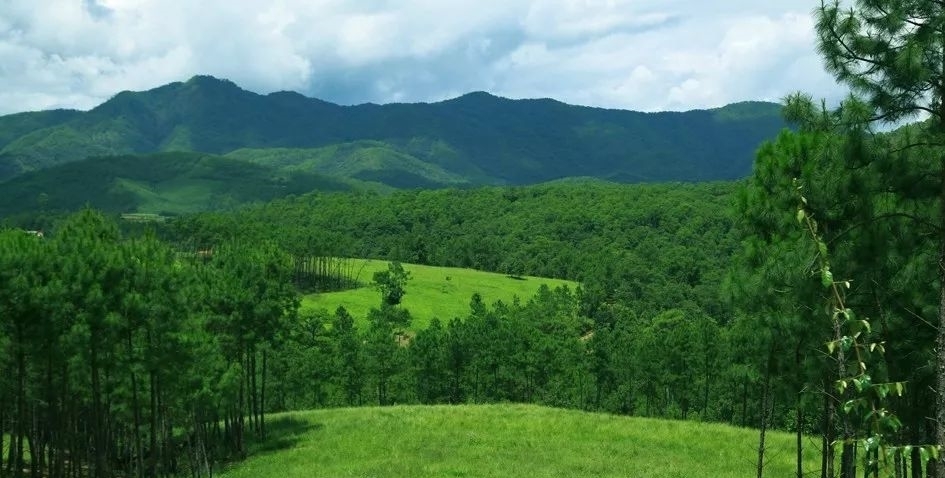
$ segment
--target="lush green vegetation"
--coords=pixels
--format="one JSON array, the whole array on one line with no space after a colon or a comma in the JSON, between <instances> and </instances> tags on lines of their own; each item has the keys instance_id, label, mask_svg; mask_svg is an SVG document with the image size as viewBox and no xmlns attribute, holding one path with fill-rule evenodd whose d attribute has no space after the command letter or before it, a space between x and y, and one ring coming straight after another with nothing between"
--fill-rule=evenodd
<instances>
[{"instance_id":1,"label":"lush green vegetation","mask_svg":"<svg viewBox=\"0 0 945 478\"><path fill-rule=\"evenodd\" d=\"M161 154L115 156L92 158L22 175L2 184L4 193L0 199L0 215L27 217L75 210L83 205L90 205L101 210L114 213L146 213L171 215L208 210L228 210L247 203L268 201L274 198L316 190L345 191L354 188L348 182L313 173L301 172L288 173L266 166L218 156L193 153L159 153Z\"/></svg>"},{"instance_id":2,"label":"lush green vegetation","mask_svg":"<svg viewBox=\"0 0 945 478\"><path fill-rule=\"evenodd\" d=\"M580 174L631 182L665 180L715 180L742 177L749 172L751 156L758 143L784 127L775 104L745 103L715 110L652 114L572 106L550 100L509 100L478 92L440 103L340 106L286 92L261 96L241 89L229 81L197 76L184 83L173 83L145 92L123 92L90 111L50 119L33 113L0 120L0 178L95 156L181 151L223 154L239 150L239 158L261 162L273 160L309 171L326 172L401 187L465 184L526 184Z\"/></svg>"},{"instance_id":3,"label":"lush green vegetation","mask_svg":"<svg viewBox=\"0 0 945 478\"><path fill-rule=\"evenodd\" d=\"M234 211L193 214L153 222L127 221L125 237L104 215L87 210L49 227L45 238L16 229L0 232L0 450L0 474L16 476L206 475L211 468L243 458L253 433L257 455L232 474L311 474L309 458L324 460L326 473L520 474L524 462L535 473L626 474L622 466L655 467L667 476L687 474L755 475L945 477L945 148L943 2L861 1L846 10L825 2L816 14L819 45L831 71L857 93L831 111L801 93L787 98L784 116L797 124L758 148L752 177L739 183L620 185L593 179L569 179L525 187L302 194ZM637 155L634 169L602 170L600 160L625 149L628 128L643 116L571 107L548 100L508 101L477 93L439 104L341 107L282 93L262 97L204 77L141 94L123 93L86 115L34 117L18 139L6 135L5 153L57 162L56 147L98 132L103 141L77 144L76 150L186 148L246 155L244 159L171 154L186 164L218 164L224 172L334 168L352 175L412 170L441 183L472 176L519 183L566 175L577 156L590 174L617 177L676 177L647 171L648 154ZM481 268L524 286L532 275L577 281L506 300L456 285L455 293L469 294L466 308L423 310L466 274L431 267ZM731 145L692 124L764 125L765 105L744 104L714 111L646 117L671 121L674 143ZM744 429L556 411L509 403L756 427L757 447L737 451L721 442L742 440ZM920 111L929 118L887 134L875 132L876 121L908 119ZM386 406L285 415L268 430L266 413L366 405ZM527 129L510 110L556 119L544 130ZM359 264L379 264L369 272L372 284L356 291L332 292L357 284ZM120 186L142 197L159 186L122 176ZM667 465L680 447L695 461L684 470ZM194 192L171 175L164 186L182 198ZM343 136L352 121L383 137ZM792 458L782 457L785 437L771 429L793 432ZM643 132L633 136L648 148L664 140ZM284 108L297 108L292 125L277 121ZM292 137L307 127L311 143L294 145ZM433 428L440 443L432 444L417 430ZM161 116L152 113L167 104L181 108ZM415 404L451 404L451 408L411 408ZM603 155L589 155L581 135ZM395 445L373 448L396 433ZM675 161L676 175L692 166Z\"/></svg>"},{"instance_id":4,"label":"lush green vegetation","mask_svg":"<svg viewBox=\"0 0 945 478\"><path fill-rule=\"evenodd\" d=\"M302 172L315 172L335 177L348 178L381 183L397 188L430 188L468 185L474 183L489 182L486 177L466 177L460 174L447 171L439 165L426 162L409 152L380 141L359 141L352 143L345 143L310 149L271 148L267 149L239 149L229 153L225 156L270 166L277 166L287 173ZM455 155L455 152L446 151L446 153Z\"/></svg>"},{"instance_id":5,"label":"lush green vegetation","mask_svg":"<svg viewBox=\"0 0 945 478\"><path fill-rule=\"evenodd\" d=\"M569 281L528 276L518 277L469 269L428 266L413 264L403 264L404 269L410 273L410 278L406 285L406 294L400 303L410 314L413 319L411 329L425 329L433 318L443 321L468 314L470 297L478 293L486 303L502 302L511 304L515 299L526 300L534 296L541 284L551 288L567 286L573 290L578 284ZM301 310L321 310L333 312L339 307L345 307L354 317L365 320L371 308L378 308L378 290L368 281L376 272L387 270L387 261L367 260L356 260L349 266L359 274L355 279L363 283L362 287L342 291L307 294L302 297ZM367 324L359 321L358 325L363 327Z\"/></svg>"},{"instance_id":6,"label":"lush green vegetation","mask_svg":"<svg viewBox=\"0 0 945 478\"><path fill-rule=\"evenodd\" d=\"M719 289L737 240L731 208L733 183L640 185L630 186L590 180L570 180L529 187L496 187L467 190L406 191L389 194L313 194L272 202L261 206L227 214L211 213L180 218L172 223L167 237L175 242L206 247L229 237L273 238L294 254L369 258L581 281L598 304L618 299L643 313L677 307L705 310L712 317L727 317Z\"/></svg>"},{"instance_id":7,"label":"lush green vegetation","mask_svg":"<svg viewBox=\"0 0 945 478\"><path fill-rule=\"evenodd\" d=\"M355 408L281 414L272 419L273 440L261 443L247 461L220 475L226 478L253 477L359 477L363 476L418 477L476 476L481 477L590 477L742 477L750 475L755 465L746 456L750 455L756 437L753 431L724 425L623 417L522 405ZM772 459L767 468L771 476L789 476L792 470L793 437L779 432L771 437Z\"/></svg>"}]
</instances>

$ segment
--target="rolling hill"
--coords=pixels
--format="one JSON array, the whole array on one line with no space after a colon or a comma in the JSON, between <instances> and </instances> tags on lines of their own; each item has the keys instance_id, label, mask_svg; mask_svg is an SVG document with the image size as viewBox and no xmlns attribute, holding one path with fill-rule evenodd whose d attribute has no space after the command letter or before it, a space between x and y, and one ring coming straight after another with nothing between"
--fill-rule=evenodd
<instances>
[{"instance_id":1,"label":"rolling hill","mask_svg":"<svg viewBox=\"0 0 945 478\"><path fill-rule=\"evenodd\" d=\"M784 126L776 104L756 102L740 103L717 109L682 112L645 113L567 105L550 99L511 100L479 92L436 103L341 106L287 91L261 95L244 90L231 82L202 75L142 92L122 92L92 110L25 113L0 117L0 180L91 157L185 151L226 155L256 163L278 163L283 170L332 174L403 187L419 187L466 184L526 184L573 176L589 176L625 182L681 180L690 181L739 178L750 172L754 151L760 142L775 135Z\"/></svg>"},{"instance_id":2,"label":"rolling hill","mask_svg":"<svg viewBox=\"0 0 945 478\"><path fill-rule=\"evenodd\" d=\"M347 191L355 187L354 182L305 171L288 173L269 166L236 159L201 153L172 152L143 155L127 155L90 158L20 175L0 185L0 216L24 214L34 211L58 212L76 209L86 204L110 213L126 213L177 214L211 210L224 210L249 203L268 201L278 197L315 191Z\"/></svg>"},{"instance_id":3,"label":"rolling hill","mask_svg":"<svg viewBox=\"0 0 945 478\"><path fill-rule=\"evenodd\" d=\"M757 431L717 424L616 416L527 405L466 405L462 406L406 406L321 410L277 415L271 419L272 438L251 446L249 459L232 466L219 475L225 478L366 477L554 477L636 477L645 478L700 477L729 478L755 475L754 452L757 447ZM787 433L769 432L766 476L793 476L794 438ZM805 472L814 473L819 460L809 455Z\"/></svg>"}]
</instances>

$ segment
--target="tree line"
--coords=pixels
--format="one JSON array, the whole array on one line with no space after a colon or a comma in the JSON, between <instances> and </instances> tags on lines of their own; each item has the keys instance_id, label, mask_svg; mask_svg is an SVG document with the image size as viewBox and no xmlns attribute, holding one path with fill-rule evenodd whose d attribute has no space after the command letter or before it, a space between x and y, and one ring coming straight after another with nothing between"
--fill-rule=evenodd
<instances>
[{"instance_id":1,"label":"tree line","mask_svg":"<svg viewBox=\"0 0 945 478\"><path fill-rule=\"evenodd\" d=\"M208 476L212 462L244 454L246 432L264 436L270 347L299 306L291 281L291 263L287 255L271 244L225 243L207 260L181 255L151 235L122 239L116 224L95 211L85 210L67 219L54 235L41 238L14 229L0 232L0 404L0 473L4 476L99 477L122 476L169 476L186 470L196 476Z\"/></svg>"}]
</instances>

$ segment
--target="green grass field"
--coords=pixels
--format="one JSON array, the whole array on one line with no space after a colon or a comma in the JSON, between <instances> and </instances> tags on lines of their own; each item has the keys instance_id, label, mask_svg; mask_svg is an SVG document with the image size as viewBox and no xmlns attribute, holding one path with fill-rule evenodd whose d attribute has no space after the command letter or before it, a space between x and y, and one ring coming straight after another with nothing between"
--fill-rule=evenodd
<instances>
[{"instance_id":1,"label":"green grass field","mask_svg":"<svg viewBox=\"0 0 945 478\"><path fill-rule=\"evenodd\" d=\"M644 478L701 477L721 478L754 476L758 431L724 425L615 416L526 405L468 405L460 406L408 406L325 410L273 415L270 440L252 446L249 458L220 475L226 478L365 477L569 477L633 477ZM768 437L770 456L764 476L793 476L793 435L772 432ZM812 467L820 465L812 447L808 461Z\"/></svg>"},{"instance_id":2,"label":"green grass field","mask_svg":"<svg viewBox=\"0 0 945 478\"><path fill-rule=\"evenodd\" d=\"M510 304L515 296L524 301L532 297L543 283L552 288L565 285L573 289L578 285L570 281L534 277L512 278L502 274L484 272L476 270L404 264L404 269L411 274L402 303L403 307L410 311L413 318L411 329L424 329L435 316L445 323L455 317L465 317L469 312L470 299L474 293L479 293L487 305L500 300ZM340 306L344 306L362 325L370 308L380 306L380 294L370 283L375 271L387 270L388 262L375 260L357 260L353 270L360 271L358 280L368 285L361 288L339 292L305 295L301 306L303 310L324 309L332 313Z\"/></svg>"}]
</instances>

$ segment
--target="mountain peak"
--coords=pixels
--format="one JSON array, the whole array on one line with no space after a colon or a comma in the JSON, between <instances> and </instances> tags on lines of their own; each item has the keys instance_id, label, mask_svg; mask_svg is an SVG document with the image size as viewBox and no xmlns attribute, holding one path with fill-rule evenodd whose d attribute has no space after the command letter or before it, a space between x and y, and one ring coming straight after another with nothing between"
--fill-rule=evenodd
<instances>
[{"instance_id":1,"label":"mountain peak","mask_svg":"<svg viewBox=\"0 0 945 478\"><path fill-rule=\"evenodd\" d=\"M487 92L483 91L475 91L464 94L452 99L446 100L446 102L453 102L458 101L462 102L473 101L493 101L500 100L509 101L508 99L503 97L497 96Z\"/></svg>"},{"instance_id":2,"label":"mountain peak","mask_svg":"<svg viewBox=\"0 0 945 478\"><path fill-rule=\"evenodd\" d=\"M210 75L194 75L184 83L185 85L202 86L234 87L239 88L235 83L230 80L218 78Z\"/></svg>"}]
</instances>

